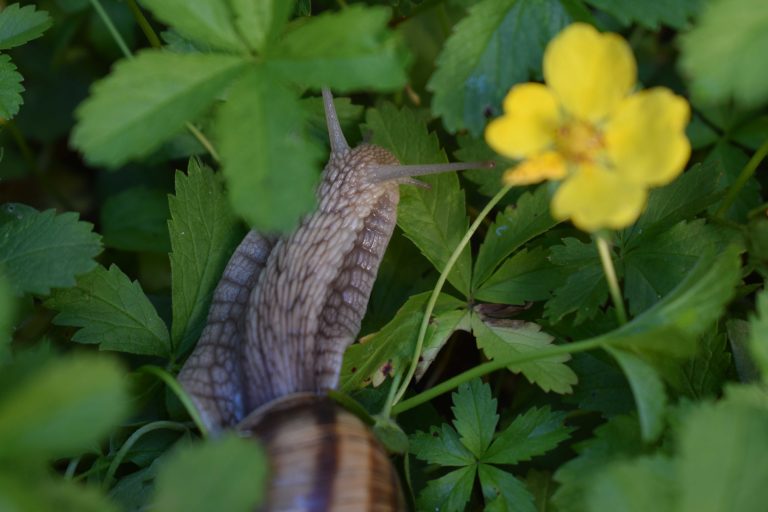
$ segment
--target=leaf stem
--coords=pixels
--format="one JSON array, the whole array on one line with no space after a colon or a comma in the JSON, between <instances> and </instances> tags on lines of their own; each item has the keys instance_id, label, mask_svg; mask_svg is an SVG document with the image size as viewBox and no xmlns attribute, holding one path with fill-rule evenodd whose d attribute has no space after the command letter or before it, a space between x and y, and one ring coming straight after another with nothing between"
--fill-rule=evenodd
<instances>
[{"instance_id":1,"label":"leaf stem","mask_svg":"<svg viewBox=\"0 0 768 512\"><path fill-rule=\"evenodd\" d=\"M220 163L220 158L218 153L208 138L196 127L191 123L187 122L185 126L201 144L205 148L216 163Z\"/></svg>"},{"instance_id":2,"label":"leaf stem","mask_svg":"<svg viewBox=\"0 0 768 512\"><path fill-rule=\"evenodd\" d=\"M768 155L768 139L766 139L753 155L743 168L738 176L731 186L720 206L715 213L715 217L722 217L730 208L734 202L738 194L748 181L754 174L757 168L765 157Z\"/></svg>"},{"instance_id":3,"label":"leaf stem","mask_svg":"<svg viewBox=\"0 0 768 512\"><path fill-rule=\"evenodd\" d=\"M159 48L163 45L160 39L150 24L135 0L128 0L128 6L132 13L134 18L150 44L154 48Z\"/></svg>"},{"instance_id":4,"label":"leaf stem","mask_svg":"<svg viewBox=\"0 0 768 512\"><path fill-rule=\"evenodd\" d=\"M133 55L119 32L116 28L111 19L102 6L99 0L89 0L92 6L106 26L112 37L123 54L127 59L132 59Z\"/></svg>"},{"instance_id":5,"label":"leaf stem","mask_svg":"<svg viewBox=\"0 0 768 512\"><path fill-rule=\"evenodd\" d=\"M189 396L174 377L164 369L153 365L146 365L137 369L136 372L155 376L165 383L181 402L188 414L195 424L203 438L209 438L209 433L197 409L192 402Z\"/></svg>"},{"instance_id":6,"label":"leaf stem","mask_svg":"<svg viewBox=\"0 0 768 512\"><path fill-rule=\"evenodd\" d=\"M416 407L456 388L460 385L471 380L510 366L539 360L565 354L571 354L591 350L602 347L604 336L600 336L569 344L554 346L525 354L517 354L511 357L498 359L476 366L437 385L395 405L392 409L392 414L396 415Z\"/></svg>"},{"instance_id":7,"label":"leaf stem","mask_svg":"<svg viewBox=\"0 0 768 512\"><path fill-rule=\"evenodd\" d=\"M599 233L595 235L595 240L602 265L611 296L614 304L617 318L619 325L624 325L627 321L627 315L611 255L607 240L604 234Z\"/></svg>"},{"instance_id":8,"label":"leaf stem","mask_svg":"<svg viewBox=\"0 0 768 512\"><path fill-rule=\"evenodd\" d=\"M188 431L188 426L177 422L161 420L149 423L141 427L132 433L119 449L112 460L108 468L102 483L102 489L106 491L110 488L112 482L115 474L118 468L123 461L128 452L139 439L149 432L160 429L165 429L181 431Z\"/></svg>"},{"instance_id":9,"label":"leaf stem","mask_svg":"<svg viewBox=\"0 0 768 512\"><path fill-rule=\"evenodd\" d=\"M438 298L450 272L473 235L482 223L485 218L492 209L513 186L507 184L490 200L477 217L454 250L439 277L427 304L421 324L411 364L407 374L394 398L389 400L385 407L384 411L393 410L392 406L400 401L405 393L415 373L431 317Z\"/></svg>"}]
</instances>

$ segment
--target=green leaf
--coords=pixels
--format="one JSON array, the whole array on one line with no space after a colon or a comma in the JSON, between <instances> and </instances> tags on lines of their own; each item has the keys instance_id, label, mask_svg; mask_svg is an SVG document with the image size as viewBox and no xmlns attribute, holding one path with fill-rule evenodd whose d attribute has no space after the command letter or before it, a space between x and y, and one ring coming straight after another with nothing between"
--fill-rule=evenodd
<instances>
[{"instance_id":1,"label":"green leaf","mask_svg":"<svg viewBox=\"0 0 768 512\"><path fill-rule=\"evenodd\" d=\"M656 455L611 464L597 474L592 482L588 482L587 497L587 508L589 512L615 511L642 512L652 510L656 512L672 512L676 510L675 505L676 480L675 465L671 460L661 455Z\"/></svg>"},{"instance_id":2,"label":"green leaf","mask_svg":"<svg viewBox=\"0 0 768 512\"><path fill-rule=\"evenodd\" d=\"M128 189L107 199L104 203L101 210L101 224L104 246L129 251L167 253L171 249L166 226L169 215L167 193L156 189L150 189L140 186Z\"/></svg>"},{"instance_id":3,"label":"green leaf","mask_svg":"<svg viewBox=\"0 0 768 512\"><path fill-rule=\"evenodd\" d=\"M45 303L46 307L60 311L54 319L54 324L81 327L72 337L73 341L89 344L98 344L101 350L114 350L128 353L169 357L171 352L168 330L155 309L142 290L138 282L132 281L113 264L108 270L100 266L93 271L80 277L76 287L56 290Z\"/></svg>"},{"instance_id":4,"label":"green leaf","mask_svg":"<svg viewBox=\"0 0 768 512\"><path fill-rule=\"evenodd\" d=\"M23 44L39 37L51 26L53 22L46 11L36 10L35 5L28 5L21 7L17 2L4 8L0 12L0 50L6 50Z\"/></svg>"},{"instance_id":5,"label":"green leaf","mask_svg":"<svg viewBox=\"0 0 768 512\"><path fill-rule=\"evenodd\" d=\"M360 5L351 5L339 12L333 13L327 12L298 23L282 37L269 54L268 66L290 79L303 85L318 87L326 86L342 91L364 88L379 90L390 90L402 87L407 81L403 68L405 63L398 50L398 41L387 27L391 14L390 10L382 7L364 7Z\"/></svg>"},{"instance_id":6,"label":"green leaf","mask_svg":"<svg viewBox=\"0 0 768 512\"><path fill-rule=\"evenodd\" d=\"M682 425L678 436L680 449L678 472L680 480L680 501L676 510L683 512L711 512L729 510L744 512L763 511L768 500L768 489L765 484L768 479L768 459L765 455L768 451L768 410L765 406L765 392L758 390L763 400L762 406L732 399L713 405L708 404L702 405L689 414Z\"/></svg>"},{"instance_id":7,"label":"green leaf","mask_svg":"<svg viewBox=\"0 0 768 512\"><path fill-rule=\"evenodd\" d=\"M15 65L7 55L0 55L0 117L7 120L12 119L18 112L20 107L23 103L23 99L20 94L25 90L22 85L23 77L18 73Z\"/></svg>"},{"instance_id":8,"label":"green leaf","mask_svg":"<svg viewBox=\"0 0 768 512\"><path fill-rule=\"evenodd\" d=\"M477 379L470 382L460 385L456 393L452 394L453 404L452 411L455 417L453 424L461 437L461 441L478 459L483 455L490 444L494 434L499 417L496 413L498 403L491 396L490 386Z\"/></svg>"},{"instance_id":9,"label":"green leaf","mask_svg":"<svg viewBox=\"0 0 768 512\"><path fill-rule=\"evenodd\" d=\"M0 472L0 494L3 498L4 510L10 511L29 512L48 510L55 510L59 512L117 512L117 508L93 486L88 486L75 482L71 479L57 478L46 475L37 475L19 474L17 467Z\"/></svg>"},{"instance_id":10,"label":"green leaf","mask_svg":"<svg viewBox=\"0 0 768 512\"><path fill-rule=\"evenodd\" d=\"M473 288L478 289L492 274L495 269L511 254L525 243L555 226L558 222L553 220L549 212L549 205L550 197L546 186L540 186L534 193L527 192L521 196L514 208L510 207L503 212L499 213L495 221L488 230L485 238L479 249L473 277Z\"/></svg>"},{"instance_id":11,"label":"green leaf","mask_svg":"<svg viewBox=\"0 0 768 512\"><path fill-rule=\"evenodd\" d=\"M597 411L605 418L609 418L618 414L624 414L632 411L634 406L632 393L626 378L614 362L603 353L585 353L574 354L573 359L569 365L577 375L579 385L575 389L573 394L564 397L563 402L576 405L583 411Z\"/></svg>"},{"instance_id":12,"label":"green leaf","mask_svg":"<svg viewBox=\"0 0 768 512\"><path fill-rule=\"evenodd\" d=\"M251 70L233 87L228 100L222 107L216 120L216 132L218 136L224 174L229 187L230 201L235 211L256 229L267 231L288 231L296 225L301 215L311 210L315 203L314 192L322 151L317 143L305 136L306 116L294 94L262 67Z\"/></svg>"},{"instance_id":13,"label":"green leaf","mask_svg":"<svg viewBox=\"0 0 768 512\"><path fill-rule=\"evenodd\" d=\"M84 153L90 163L114 167L120 166L132 158L145 156L183 128L186 122L191 121L208 107L216 97L246 66L246 61L234 56L211 54L177 54L145 49L132 59L119 61L110 75L93 86L91 96L79 106L76 112L78 122L72 133L71 144Z\"/></svg>"},{"instance_id":14,"label":"green leaf","mask_svg":"<svg viewBox=\"0 0 768 512\"><path fill-rule=\"evenodd\" d=\"M624 25L629 25L634 22L653 30L658 30L661 23L679 29L687 28L692 17L698 13L702 0L669 0L661 2L638 2L631 0L585 0L596 8L604 11L611 15Z\"/></svg>"},{"instance_id":15,"label":"green leaf","mask_svg":"<svg viewBox=\"0 0 768 512\"><path fill-rule=\"evenodd\" d=\"M49 361L37 368L34 373L6 393L0 401L0 458L18 457L25 458L40 457L53 458L74 456L90 448L127 415L128 403L127 382L117 364L111 359L84 354Z\"/></svg>"},{"instance_id":16,"label":"green leaf","mask_svg":"<svg viewBox=\"0 0 768 512\"><path fill-rule=\"evenodd\" d=\"M425 307L431 292L426 292L410 298L398 311L392 320L380 330L361 339L359 343L351 345L345 352L340 378L340 390L348 392L373 382L377 386L387 377L403 371L412 360L420 325L422 321ZM448 295L440 294L433 313L436 317L463 307L464 303ZM425 347L431 346L433 337L445 338L445 333L438 325L431 328L427 333Z\"/></svg>"},{"instance_id":17,"label":"green leaf","mask_svg":"<svg viewBox=\"0 0 768 512\"><path fill-rule=\"evenodd\" d=\"M562 267L563 272L567 272L569 276L565 284L554 291L553 296L545 305L545 316L555 324L566 315L576 312L573 324L577 325L593 317L601 305L606 301L608 294L608 288L598 256L595 244L585 243L573 238L565 238L561 246L555 246L551 248L550 260L556 265Z\"/></svg>"},{"instance_id":18,"label":"green leaf","mask_svg":"<svg viewBox=\"0 0 768 512\"><path fill-rule=\"evenodd\" d=\"M212 171L195 160L190 160L187 173L177 172L175 182L175 196L170 196L168 200L171 217L168 227L172 249L170 257L172 281L172 339L177 354L183 354L192 347L199 337L205 324L213 291L230 256L242 237L242 231L229 206L221 181Z\"/></svg>"},{"instance_id":19,"label":"green leaf","mask_svg":"<svg viewBox=\"0 0 768 512\"><path fill-rule=\"evenodd\" d=\"M593 437L574 445L578 456L561 465L553 477L560 485L553 496L552 501L559 512L583 512L586 508L586 490L597 474L612 462L624 460L643 453L647 446L641 441L639 426L636 420L628 416L615 416L604 424L596 428Z\"/></svg>"},{"instance_id":20,"label":"green leaf","mask_svg":"<svg viewBox=\"0 0 768 512\"><path fill-rule=\"evenodd\" d=\"M637 356L629 352L621 350L608 348L607 351L617 360L629 382L633 393L638 412L642 436L646 442L651 442L657 439L663 430L667 403L667 397L663 383L654 368Z\"/></svg>"},{"instance_id":21,"label":"green leaf","mask_svg":"<svg viewBox=\"0 0 768 512\"><path fill-rule=\"evenodd\" d=\"M523 304L530 301L544 300L550 297L551 291L559 285L567 278L561 267L555 266L548 260L546 250L540 246L529 251L525 249L518 252L512 257L507 259L495 273L481 285L479 289L473 294L476 299L493 303L508 304Z\"/></svg>"},{"instance_id":22,"label":"green leaf","mask_svg":"<svg viewBox=\"0 0 768 512\"><path fill-rule=\"evenodd\" d=\"M754 362L761 372L764 382L768 382L768 293L765 289L756 295L755 313L750 318L750 331L749 346Z\"/></svg>"},{"instance_id":23,"label":"green leaf","mask_svg":"<svg viewBox=\"0 0 768 512\"><path fill-rule=\"evenodd\" d=\"M715 0L705 4L702 14L695 27L681 38L682 53L680 63L682 70L692 77L691 88L694 95L707 103L724 103L733 98L741 106L757 106L768 100L768 69L763 64L763 56L768 54L768 33L765 29L768 24L768 4L761 0Z\"/></svg>"},{"instance_id":24,"label":"green leaf","mask_svg":"<svg viewBox=\"0 0 768 512\"><path fill-rule=\"evenodd\" d=\"M0 267L16 295L31 293L39 295L47 295L52 287L66 287L75 285L75 277L87 272L95 267L96 263L93 258L101 252L100 236L92 232L92 224L78 220L78 214L70 212L58 215L52 210L28 212L13 218L0 226Z\"/></svg>"},{"instance_id":25,"label":"green leaf","mask_svg":"<svg viewBox=\"0 0 768 512\"><path fill-rule=\"evenodd\" d=\"M245 38L249 45L254 49L260 52L265 52L270 44L280 35L281 30L291 15L294 5L294 0L229 0L235 15L235 24L240 35Z\"/></svg>"},{"instance_id":26,"label":"green leaf","mask_svg":"<svg viewBox=\"0 0 768 512\"><path fill-rule=\"evenodd\" d=\"M246 46L239 36L232 22L232 13L229 2L218 0L197 0L192 2L184 0L142 0L142 2L158 19L171 26L184 36L195 41L225 50L246 51Z\"/></svg>"},{"instance_id":27,"label":"green leaf","mask_svg":"<svg viewBox=\"0 0 768 512\"><path fill-rule=\"evenodd\" d=\"M477 339L478 347L482 349L485 355L491 359L506 359L518 354L526 354L539 351L551 345L553 337L542 331L539 325L520 321L512 321L485 319L481 319L479 315L473 314L471 320L472 329ZM530 362L509 365L508 369L513 372L522 374L531 382L539 386L545 391L553 391L557 393L570 393L577 380L575 373L564 364L571 357L566 354Z\"/></svg>"},{"instance_id":28,"label":"green leaf","mask_svg":"<svg viewBox=\"0 0 768 512\"><path fill-rule=\"evenodd\" d=\"M3 275L0 273L0 364L4 363L8 358L10 354L10 346L13 336L14 327L16 319L16 302L9 284Z\"/></svg>"},{"instance_id":29,"label":"green leaf","mask_svg":"<svg viewBox=\"0 0 768 512\"><path fill-rule=\"evenodd\" d=\"M500 103L512 85L530 80L531 76L540 76L541 63L545 46L550 39L570 22L570 17L558 0L521 1L517 0L484 0L469 9L469 14L455 26L453 33L446 43L437 61L437 69L426 87L433 92L432 111L443 118L443 124L451 133L466 127L476 137L484 129L488 112L498 116Z\"/></svg>"},{"instance_id":30,"label":"green leaf","mask_svg":"<svg viewBox=\"0 0 768 512\"><path fill-rule=\"evenodd\" d=\"M478 464L478 473L484 498L486 502L485 512L535 512L534 499L523 483L511 474L496 467L485 464Z\"/></svg>"},{"instance_id":31,"label":"green leaf","mask_svg":"<svg viewBox=\"0 0 768 512\"><path fill-rule=\"evenodd\" d=\"M450 256L461 240L468 227L464 196L455 173L444 173L421 178L431 186L428 190L412 186L401 186L401 197L398 212L398 224L409 238L439 271L443 270ZM373 131L372 142L389 150L404 164L446 163L445 153L441 150L436 134L428 132L425 125L412 110L400 109L386 102L377 109L369 109L366 114L366 125L362 128ZM467 294L470 288L471 276L471 254L468 246L462 253L447 280L462 293Z\"/></svg>"},{"instance_id":32,"label":"green leaf","mask_svg":"<svg viewBox=\"0 0 768 512\"><path fill-rule=\"evenodd\" d=\"M701 255L711 249L722 250L731 243L736 242L740 233L727 227L707 225L702 219L688 223L684 221L670 228L659 230L653 229L636 236L625 249L623 260L625 268L625 296L628 301L631 314L636 315L647 309L672 290L696 264Z\"/></svg>"},{"instance_id":33,"label":"green leaf","mask_svg":"<svg viewBox=\"0 0 768 512\"><path fill-rule=\"evenodd\" d=\"M425 338L422 350L414 376L417 381L421 379L432 364L437 356L454 332L461 330L468 332L470 331L469 323L470 313L468 309L460 309L449 311L435 315L430 321Z\"/></svg>"},{"instance_id":34,"label":"green leaf","mask_svg":"<svg viewBox=\"0 0 768 512\"><path fill-rule=\"evenodd\" d=\"M429 433L417 432L410 437L410 451L418 458L432 464L451 467L472 465L476 461L475 457L461 441L457 432L447 424L443 424L440 429L432 426Z\"/></svg>"},{"instance_id":35,"label":"green leaf","mask_svg":"<svg viewBox=\"0 0 768 512\"><path fill-rule=\"evenodd\" d=\"M264 497L268 464L264 453L253 439L243 438L236 435L228 435L220 439L184 446L169 458L160 469L157 479L155 500L151 508L160 512L183 512L209 511L214 504L216 509L234 512L256 510Z\"/></svg>"},{"instance_id":36,"label":"green leaf","mask_svg":"<svg viewBox=\"0 0 768 512\"><path fill-rule=\"evenodd\" d=\"M571 428L567 427L563 424L566 416L565 412L552 412L548 405L540 408L534 407L519 415L513 421L493 442L489 449L481 458L482 462L500 464L517 464L548 452L570 437Z\"/></svg>"},{"instance_id":37,"label":"green leaf","mask_svg":"<svg viewBox=\"0 0 768 512\"><path fill-rule=\"evenodd\" d=\"M696 355L692 358L682 361L675 361L661 368L665 381L676 391L694 399L701 399L720 395L722 388L733 368L733 363L726 336L713 329L701 336ZM729 335L732 321L728 321Z\"/></svg>"},{"instance_id":38,"label":"green leaf","mask_svg":"<svg viewBox=\"0 0 768 512\"><path fill-rule=\"evenodd\" d=\"M670 357L689 357L695 349L697 338L702 335L721 314L725 306L733 296L735 287L740 278L740 247L731 246L725 250L716 255L711 252L702 256L697 264L674 290L660 301L630 322L602 337L606 345L641 353L647 356L654 355L663 359Z\"/></svg>"},{"instance_id":39,"label":"green leaf","mask_svg":"<svg viewBox=\"0 0 768 512\"><path fill-rule=\"evenodd\" d=\"M723 187L730 187L736 182L741 171L748 161L749 156L744 149L726 141L720 140L710 151L705 160L704 165L714 164L723 168L724 175L721 181ZM760 184L754 175L745 182L732 205L722 217L727 220L734 220L740 223L746 221L751 211L763 202ZM709 214L715 214L723 201L717 201L708 208Z\"/></svg>"},{"instance_id":40,"label":"green leaf","mask_svg":"<svg viewBox=\"0 0 768 512\"><path fill-rule=\"evenodd\" d=\"M428 482L427 486L419 495L417 501L417 510L438 510L442 512L462 512L471 496L475 478L476 468L473 464L450 472L442 477Z\"/></svg>"}]
</instances>

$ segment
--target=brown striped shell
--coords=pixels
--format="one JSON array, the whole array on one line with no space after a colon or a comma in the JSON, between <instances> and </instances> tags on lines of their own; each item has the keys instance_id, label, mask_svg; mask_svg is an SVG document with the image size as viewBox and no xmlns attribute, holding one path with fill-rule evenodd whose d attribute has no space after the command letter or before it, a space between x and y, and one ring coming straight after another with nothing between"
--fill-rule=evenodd
<instances>
[{"instance_id":1,"label":"brown striped shell","mask_svg":"<svg viewBox=\"0 0 768 512\"><path fill-rule=\"evenodd\" d=\"M317 511L358 512L364 511L391 512L406 510L398 477L384 449L361 420L326 397L305 393L291 395L275 401L249 415L238 427L240 431L252 434L264 443L270 463L271 477L263 510L275 512L313 512Z\"/></svg>"}]
</instances>

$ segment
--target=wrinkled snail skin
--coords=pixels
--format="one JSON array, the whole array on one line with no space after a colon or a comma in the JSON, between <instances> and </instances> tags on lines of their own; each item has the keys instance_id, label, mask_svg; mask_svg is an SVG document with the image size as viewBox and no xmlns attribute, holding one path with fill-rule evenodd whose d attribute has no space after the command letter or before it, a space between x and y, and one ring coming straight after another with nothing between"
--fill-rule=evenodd
<instances>
[{"instance_id":1,"label":"wrinkled snail skin","mask_svg":"<svg viewBox=\"0 0 768 512\"><path fill-rule=\"evenodd\" d=\"M400 183L414 183L410 176L485 166L481 164L443 164L402 167L390 152L368 143L350 149L340 128L329 90L322 90L332 152L317 191L318 208L302 220L295 232L277 241L251 230L232 256L215 291L206 326L197 345L178 377L199 412L204 424L214 435L229 427L260 440L269 454L271 470L265 511L395 511L406 510L398 477L387 455L365 424L322 394L337 385L344 350L357 336L381 260L395 226Z\"/></svg>"},{"instance_id":2,"label":"wrinkled snail skin","mask_svg":"<svg viewBox=\"0 0 768 512\"><path fill-rule=\"evenodd\" d=\"M273 478L268 489L264 510L305 512L316 511L356 512L361 511L394 512L406 509L398 477L386 453L367 427L354 415L339 407L330 398L307 394L295 394L271 403L249 415L238 427L240 431L249 432L256 436L266 448Z\"/></svg>"}]
</instances>

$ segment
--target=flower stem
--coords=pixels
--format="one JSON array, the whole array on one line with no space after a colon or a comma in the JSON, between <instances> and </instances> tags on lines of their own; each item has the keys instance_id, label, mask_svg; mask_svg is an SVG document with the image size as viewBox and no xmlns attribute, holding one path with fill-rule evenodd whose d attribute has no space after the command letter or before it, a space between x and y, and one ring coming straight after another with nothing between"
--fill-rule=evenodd
<instances>
[{"instance_id":1,"label":"flower stem","mask_svg":"<svg viewBox=\"0 0 768 512\"><path fill-rule=\"evenodd\" d=\"M627 321L627 316L621 292L615 270L608 243L604 235L598 233L595 237L596 243L602 265L615 308L617 318L620 325L624 325Z\"/></svg>"},{"instance_id":2,"label":"flower stem","mask_svg":"<svg viewBox=\"0 0 768 512\"><path fill-rule=\"evenodd\" d=\"M506 358L497 359L474 367L410 398L395 405L392 409L392 414L396 415L416 407L456 388L460 385L471 380L510 366L549 358L554 356L577 353L603 347L604 335L582 341L563 345L553 346L549 348L544 348L535 352L519 354Z\"/></svg>"},{"instance_id":3,"label":"flower stem","mask_svg":"<svg viewBox=\"0 0 768 512\"><path fill-rule=\"evenodd\" d=\"M747 182L754 174L757 168L765 157L768 155L768 138L762 144L756 151L741 171L737 179L733 182L721 204L714 215L721 218L730 208L734 202L738 194Z\"/></svg>"},{"instance_id":4,"label":"flower stem","mask_svg":"<svg viewBox=\"0 0 768 512\"><path fill-rule=\"evenodd\" d=\"M146 365L136 369L137 373L142 373L152 375L158 378L165 383L181 402L188 414L195 424L203 438L207 438L209 433L197 409L192 402L189 396L180 385L176 379L172 375L162 368L152 365Z\"/></svg>"},{"instance_id":5,"label":"flower stem","mask_svg":"<svg viewBox=\"0 0 768 512\"><path fill-rule=\"evenodd\" d=\"M161 48L162 43L138 5L135 0L128 0L128 6L132 13L134 18L152 47L155 48Z\"/></svg>"},{"instance_id":6,"label":"flower stem","mask_svg":"<svg viewBox=\"0 0 768 512\"><path fill-rule=\"evenodd\" d=\"M119 32L116 28L109 16L103 8L99 0L90 0L91 4L106 27L112 37L125 57L129 59L133 58L133 55Z\"/></svg>"},{"instance_id":7,"label":"flower stem","mask_svg":"<svg viewBox=\"0 0 768 512\"><path fill-rule=\"evenodd\" d=\"M392 410L393 405L398 403L405 393L415 373L431 317L438 298L450 272L473 235L493 208L511 188L511 185L506 185L491 199L479 214L453 252L440 275L427 304L421 324L411 364L407 374L396 394L385 405L384 411Z\"/></svg>"}]
</instances>

